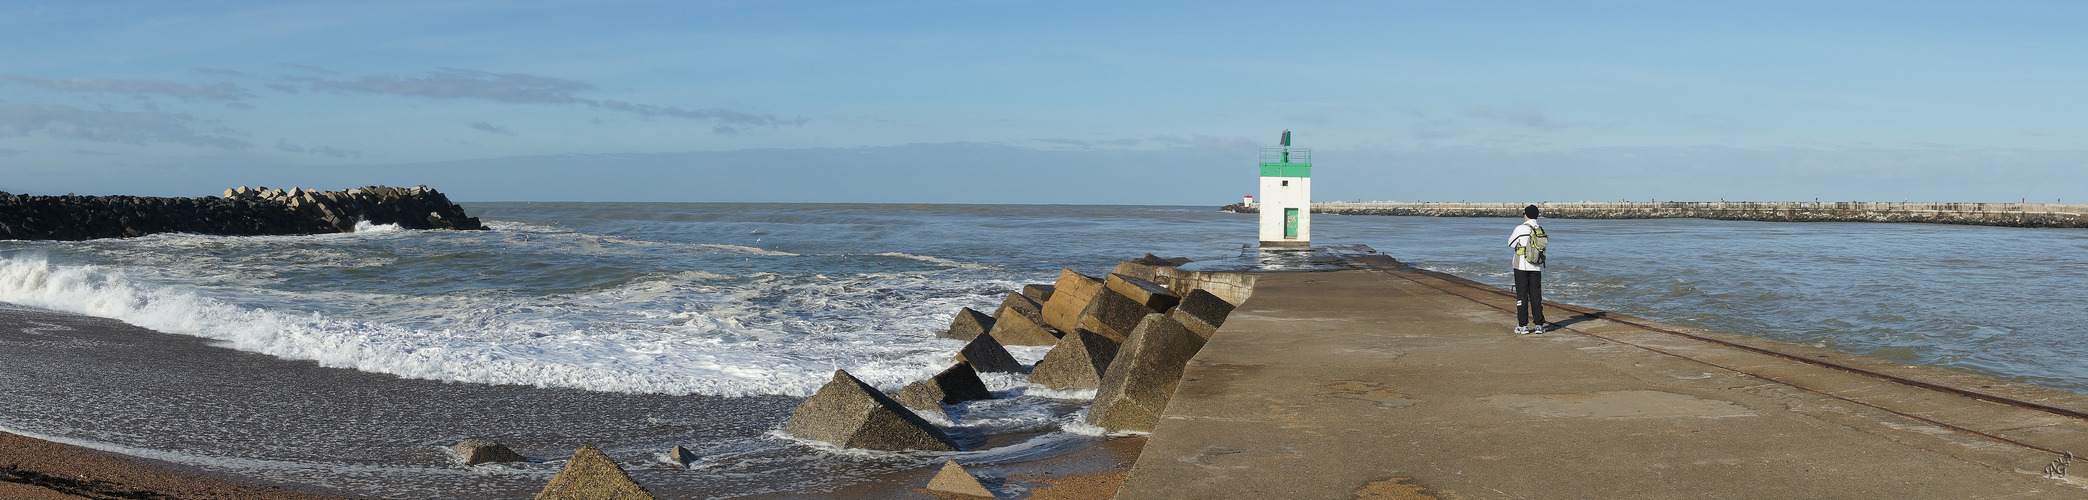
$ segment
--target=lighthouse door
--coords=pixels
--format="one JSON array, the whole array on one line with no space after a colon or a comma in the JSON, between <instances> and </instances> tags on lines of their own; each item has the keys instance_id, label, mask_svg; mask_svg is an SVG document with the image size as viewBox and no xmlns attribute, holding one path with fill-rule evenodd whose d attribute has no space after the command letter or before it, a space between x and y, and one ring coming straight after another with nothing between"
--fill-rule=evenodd
<instances>
[{"instance_id":1,"label":"lighthouse door","mask_svg":"<svg viewBox=\"0 0 2088 500\"><path fill-rule=\"evenodd\" d=\"M1284 208L1284 237L1288 239L1295 239L1298 235L1299 209L1295 208Z\"/></svg>"}]
</instances>

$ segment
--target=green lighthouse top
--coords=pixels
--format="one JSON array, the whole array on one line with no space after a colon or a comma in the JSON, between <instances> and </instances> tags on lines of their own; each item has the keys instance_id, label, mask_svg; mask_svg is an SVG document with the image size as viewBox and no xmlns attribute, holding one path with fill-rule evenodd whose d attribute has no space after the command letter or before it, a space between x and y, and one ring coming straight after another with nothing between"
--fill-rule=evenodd
<instances>
[{"instance_id":1,"label":"green lighthouse top","mask_svg":"<svg viewBox=\"0 0 2088 500\"><path fill-rule=\"evenodd\" d=\"M1284 130L1277 148L1260 148L1260 168L1262 177L1296 177L1305 178L1310 177L1311 163L1311 150L1307 148L1291 148L1291 131Z\"/></svg>"}]
</instances>

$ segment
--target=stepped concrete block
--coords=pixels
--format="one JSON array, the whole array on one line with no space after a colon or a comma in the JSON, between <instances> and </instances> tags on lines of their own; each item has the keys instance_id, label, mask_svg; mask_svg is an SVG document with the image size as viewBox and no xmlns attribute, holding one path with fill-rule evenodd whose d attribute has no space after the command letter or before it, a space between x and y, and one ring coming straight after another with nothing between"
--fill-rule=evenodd
<instances>
[{"instance_id":1,"label":"stepped concrete block","mask_svg":"<svg viewBox=\"0 0 2088 500\"><path fill-rule=\"evenodd\" d=\"M534 499L538 500L652 500L656 498L634 481L601 450L592 445L586 445L576 451L563 470L558 473Z\"/></svg>"},{"instance_id":2,"label":"stepped concrete block","mask_svg":"<svg viewBox=\"0 0 2088 500\"><path fill-rule=\"evenodd\" d=\"M936 476L932 478L926 488L930 490L988 498L995 498L994 494L977 479L953 460L948 460Z\"/></svg>"},{"instance_id":3,"label":"stepped concrete block","mask_svg":"<svg viewBox=\"0 0 2088 500\"><path fill-rule=\"evenodd\" d=\"M1088 307L1080 317L1077 328L1086 329L1118 341L1124 341L1146 316L1157 312L1137 301L1113 290L1105 288L1095 294Z\"/></svg>"},{"instance_id":4,"label":"stepped concrete block","mask_svg":"<svg viewBox=\"0 0 2088 500\"><path fill-rule=\"evenodd\" d=\"M991 316L979 312L968 307L963 307L957 314L948 330L938 335L938 337L955 339L968 341L980 334L992 330L996 320Z\"/></svg>"},{"instance_id":5,"label":"stepped concrete block","mask_svg":"<svg viewBox=\"0 0 2088 500\"><path fill-rule=\"evenodd\" d=\"M1165 313L1179 304L1181 298L1164 287L1147 279L1119 274L1113 274L1106 278L1105 286L1109 289L1137 301L1156 312Z\"/></svg>"},{"instance_id":6,"label":"stepped concrete block","mask_svg":"<svg viewBox=\"0 0 2088 500\"><path fill-rule=\"evenodd\" d=\"M1028 284L1023 287L1021 294L1028 297L1041 304L1049 300L1055 290L1055 286L1050 284Z\"/></svg>"},{"instance_id":7,"label":"stepped concrete block","mask_svg":"<svg viewBox=\"0 0 2088 500\"><path fill-rule=\"evenodd\" d=\"M1105 372L1087 420L1091 424L1114 431L1152 431L1179 383L1186 365L1205 344L1205 339L1181 324L1156 313L1146 317L1126 340Z\"/></svg>"},{"instance_id":8,"label":"stepped concrete block","mask_svg":"<svg viewBox=\"0 0 2088 500\"><path fill-rule=\"evenodd\" d=\"M1019 373L1023 371L1022 366L991 333L977 335L954 359L968 362L973 369L979 372L1000 372Z\"/></svg>"},{"instance_id":9,"label":"stepped concrete block","mask_svg":"<svg viewBox=\"0 0 2088 500\"><path fill-rule=\"evenodd\" d=\"M452 446L451 449L463 457L464 464L468 466L486 463L513 462L526 462L527 459L502 444L484 439L467 439Z\"/></svg>"},{"instance_id":10,"label":"stepped concrete block","mask_svg":"<svg viewBox=\"0 0 2088 500\"><path fill-rule=\"evenodd\" d=\"M1113 339L1085 330L1078 330L1068 335L1041 360L1036 364L1028 378L1031 382L1055 389L1097 389L1109 366L1116 356L1121 344Z\"/></svg>"},{"instance_id":11,"label":"stepped concrete block","mask_svg":"<svg viewBox=\"0 0 2088 500\"><path fill-rule=\"evenodd\" d=\"M1211 338L1223 324L1228 316L1237 306L1203 289L1195 289L1182 299L1181 304L1168 313L1169 318L1182 324L1206 339Z\"/></svg>"},{"instance_id":12,"label":"stepped concrete block","mask_svg":"<svg viewBox=\"0 0 2088 500\"><path fill-rule=\"evenodd\" d=\"M1078 327L1080 316L1094 296L1102 289L1104 284L1101 280L1083 275L1069 269L1063 270L1056 283L1050 300L1044 303L1043 318L1045 325L1063 332L1071 331Z\"/></svg>"},{"instance_id":13,"label":"stepped concrete block","mask_svg":"<svg viewBox=\"0 0 2088 500\"><path fill-rule=\"evenodd\" d=\"M1010 293L995 315L995 322L991 331L996 340L1006 345L1054 345L1058 340L1061 333L1044 325L1041 318L1041 305L1028 297L1017 293Z\"/></svg>"},{"instance_id":14,"label":"stepped concrete block","mask_svg":"<svg viewBox=\"0 0 2088 500\"><path fill-rule=\"evenodd\" d=\"M902 388L895 399L905 406L925 410L942 410L941 404L953 404L975 400L991 399L993 395L968 362L960 362L927 380L914 383Z\"/></svg>"},{"instance_id":15,"label":"stepped concrete block","mask_svg":"<svg viewBox=\"0 0 2088 500\"><path fill-rule=\"evenodd\" d=\"M908 450L955 451L959 448L945 433L896 401L842 370L837 370L832 380L796 409L785 426L785 432L804 439L826 442L840 447L895 451Z\"/></svg>"}]
</instances>

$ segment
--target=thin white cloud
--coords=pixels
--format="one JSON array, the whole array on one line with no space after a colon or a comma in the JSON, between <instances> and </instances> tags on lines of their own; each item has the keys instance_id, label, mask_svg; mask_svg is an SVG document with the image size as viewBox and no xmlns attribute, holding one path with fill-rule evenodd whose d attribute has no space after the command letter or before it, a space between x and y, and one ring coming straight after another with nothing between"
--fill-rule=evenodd
<instances>
[{"instance_id":1,"label":"thin white cloud","mask_svg":"<svg viewBox=\"0 0 2088 500\"><path fill-rule=\"evenodd\" d=\"M482 131L495 134L513 136L518 135L511 129L504 127L495 125L482 121L469 124L471 128Z\"/></svg>"},{"instance_id":2,"label":"thin white cloud","mask_svg":"<svg viewBox=\"0 0 2088 500\"><path fill-rule=\"evenodd\" d=\"M337 79L310 77L290 77L294 81L301 82L314 91L395 95L445 99L483 99L516 104L576 104L604 110L650 117L670 117L721 122L713 131L719 134L738 134L752 127L802 126L810 120L804 117L788 118L721 108L688 109L679 107L580 97L579 93L597 89L594 85L575 80L515 73L499 73L453 68L441 68L422 76L374 75L351 79ZM295 87L270 85L280 91L295 92Z\"/></svg>"},{"instance_id":3,"label":"thin white cloud","mask_svg":"<svg viewBox=\"0 0 2088 500\"><path fill-rule=\"evenodd\" d=\"M362 151L340 149L328 146L306 147L291 143L285 139L279 139L275 146L279 150L296 153L304 153L327 156L337 158L361 158Z\"/></svg>"},{"instance_id":4,"label":"thin white cloud","mask_svg":"<svg viewBox=\"0 0 2088 500\"><path fill-rule=\"evenodd\" d=\"M191 126L198 121L188 115L157 112L131 112L89 111L65 105L0 104L0 137L24 137L39 132L49 136L64 139L139 144L160 142L230 149L246 149L253 145L237 138L200 134Z\"/></svg>"},{"instance_id":5,"label":"thin white cloud","mask_svg":"<svg viewBox=\"0 0 2088 500\"><path fill-rule=\"evenodd\" d=\"M142 95L163 95L188 100L233 101L252 96L250 92L230 82L220 82L209 85L196 85L163 80L101 79L51 79L14 75L0 75L0 85L11 83L22 83L54 91L137 94Z\"/></svg>"}]
</instances>

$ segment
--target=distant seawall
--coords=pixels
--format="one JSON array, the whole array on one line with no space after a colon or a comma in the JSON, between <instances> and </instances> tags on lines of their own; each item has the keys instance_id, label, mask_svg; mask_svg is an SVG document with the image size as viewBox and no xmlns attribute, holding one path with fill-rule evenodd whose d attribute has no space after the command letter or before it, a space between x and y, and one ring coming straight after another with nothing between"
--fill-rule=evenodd
<instances>
[{"instance_id":1,"label":"distant seawall","mask_svg":"<svg viewBox=\"0 0 2088 500\"><path fill-rule=\"evenodd\" d=\"M1787 222L1881 222L1983 225L2019 227L2088 228L2088 204L2020 203L1852 202L1536 202L1546 218L1575 219L1630 219L1685 218ZM1377 202L1315 202L1311 212L1329 214L1458 217L1518 217L1526 203ZM1257 207L1237 204L1220 207L1220 211L1255 213Z\"/></svg>"},{"instance_id":2,"label":"distant seawall","mask_svg":"<svg viewBox=\"0 0 2088 500\"><path fill-rule=\"evenodd\" d=\"M119 196L29 196L0 192L0 240L80 240L129 237L172 232L223 235L295 235L352 232L358 220L375 224L392 224L411 229L484 229L478 219L468 216L442 193L424 186L409 188L370 186L339 191L291 190L240 187L226 190L225 195L190 198Z\"/></svg>"}]
</instances>

